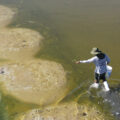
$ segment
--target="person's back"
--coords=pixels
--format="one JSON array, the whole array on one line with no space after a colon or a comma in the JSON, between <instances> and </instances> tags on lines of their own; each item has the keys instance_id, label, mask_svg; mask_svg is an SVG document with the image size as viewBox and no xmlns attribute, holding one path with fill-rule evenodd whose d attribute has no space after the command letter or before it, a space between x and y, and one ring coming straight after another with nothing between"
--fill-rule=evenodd
<instances>
[{"instance_id":1,"label":"person's back","mask_svg":"<svg viewBox=\"0 0 120 120\"><path fill-rule=\"evenodd\" d=\"M106 65L110 62L110 60L108 56L103 53L99 53L101 54L97 54L95 57L94 61L93 61L96 66L95 72L99 74L101 74L106 73L107 69Z\"/></svg>"}]
</instances>

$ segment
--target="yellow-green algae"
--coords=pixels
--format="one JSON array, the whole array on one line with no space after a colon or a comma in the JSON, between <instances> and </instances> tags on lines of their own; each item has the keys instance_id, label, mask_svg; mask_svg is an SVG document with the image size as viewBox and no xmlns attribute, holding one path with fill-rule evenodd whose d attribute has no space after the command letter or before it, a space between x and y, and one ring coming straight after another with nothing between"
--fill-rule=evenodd
<instances>
[{"instance_id":1,"label":"yellow-green algae","mask_svg":"<svg viewBox=\"0 0 120 120\"><path fill-rule=\"evenodd\" d=\"M74 102L69 102L67 103L61 104L54 106L49 106L43 109L34 109L29 111L25 114L22 116L20 120L32 120L30 119L34 120L36 119L55 120L105 120L104 117L104 115L98 110L97 110L95 106L91 105L88 104L90 103L84 104L79 105L78 103Z\"/></svg>"},{"instance_id":2,"label":"yellow-green algae","mask_svg":"<svg viewBox=\"0 0 120 120\"><path fill-rule=\"evenodd\" d=\"M1 95L0 106L1 107L0 110L0 120L15 120L19 115L20 114L27 111L31 109L34 109L40 107L39 105L26 103L19 100L14 97L10 96L11 95L5 94L3 93L1 89L0 91ZM0 85L1 88L3 86L1 85Z\"/></svg>"}]
</instances>

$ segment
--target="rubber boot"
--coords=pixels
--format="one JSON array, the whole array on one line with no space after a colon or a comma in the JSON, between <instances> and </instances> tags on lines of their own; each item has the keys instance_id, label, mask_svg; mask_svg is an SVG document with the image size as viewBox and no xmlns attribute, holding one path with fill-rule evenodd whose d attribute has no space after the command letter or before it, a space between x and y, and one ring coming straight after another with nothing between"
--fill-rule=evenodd
<instances>
[{"instance_id":1,"label":"rubber boot","mask_svg":"<svg viewBox=\"0 0 120 120\"><path fill-rule=\"evenodd\" d=\"M107 81L105 81L103 82L105 89L105 91L109 91L110 89L108 85Z\"/></svg>"},{"instance_id":2,"label":"rubber boot","mask_svg":"<svg viewBox=\"0 0 120 120\"><path fill-rule=\"evenodd\" d=\"M96 88L96 90L99 86L99 83L94 83L89 87L92 88Z\"/></svg>"}]
</instances>

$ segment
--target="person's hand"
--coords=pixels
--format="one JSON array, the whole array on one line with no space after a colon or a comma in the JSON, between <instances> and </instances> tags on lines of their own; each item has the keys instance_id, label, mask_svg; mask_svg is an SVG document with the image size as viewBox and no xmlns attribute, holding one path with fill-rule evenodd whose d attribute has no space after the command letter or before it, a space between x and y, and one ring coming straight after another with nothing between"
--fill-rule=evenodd
<instances>
[{"instance_id":1,"label":"person's hand","mask_svg":"<svg viewBox=\"0 0 120 120\"><path fill-rule=\"evenodd\" d=\"M74 62L77 64L78 64L81 62L79 61Z\"/></svg>"}]
</instances>

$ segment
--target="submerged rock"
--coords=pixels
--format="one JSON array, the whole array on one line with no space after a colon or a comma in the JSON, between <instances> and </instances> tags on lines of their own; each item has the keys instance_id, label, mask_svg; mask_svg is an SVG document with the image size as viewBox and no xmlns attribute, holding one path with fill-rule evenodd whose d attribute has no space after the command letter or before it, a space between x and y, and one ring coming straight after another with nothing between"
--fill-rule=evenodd
<instances>
[{"instance_id":1,"label":"submerged rock","mask_svg":"<svg viewBox=\"0 0 120 120\"><path fill-rule=\"evenodd\" d=\"M80 105L76 103L72 102L73 103L67 103L63 104L53 107L48 107L42 110L38 109L32 110L27 113L21 117L23 118L18 120L104 120L104 117L102 113L98 112L98 110L94 107L92 107L88 105ZM85 115L82 114L84 113Z\"/></svg>"},{"instance_id":2,"label":"submerged rock","mask_svg":"<svg viewBox=\"0 0 120 120\"><path fill-rule=\"evenodd\" d=\"M33 54L31 55L35 54L36 51L40 48L42 43L41 42L41 41L43 37L37 32L36 31L24 28L16 28L14 29L4 29L0 30L0 57L5 58L3 59L7 58L11 58L9 59L15 58L15 56L20 58L21 54L23 54L27 53L29 57L31 53ZM30 54L28 54L29 52Z\"/></svg>"},{"instance_id":3,"label":"submerged rock","mask_svg":"<svg viewBox=\"0 0 120 120\"><path fill-rule=\"evenodd\" d=\"M0 5L0 28L7 26L11 21L16 12L9 8L4 6Z\"/></svg>"},{"instance_id":4,"label":"submerged rock","mask_svg":"<svg viewBox=\"0 0 120 120\"><path fill-rule=\"evenodd\" d=\"M61 65L55 62L53 62L45 60L31 60L26 62L20 63L12 63L1 66L2 71L4 71L3 74L0 74L0 81L1 83L2 81L4 90L6 90L7 93L21 100L29 103L33 103L41 105L46 105L55 102L63 97L66 93L66 73Z\"/></svg>"}]
</instances>

